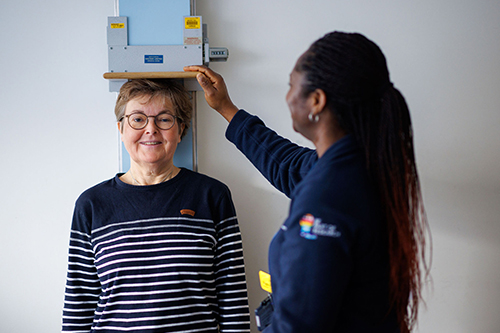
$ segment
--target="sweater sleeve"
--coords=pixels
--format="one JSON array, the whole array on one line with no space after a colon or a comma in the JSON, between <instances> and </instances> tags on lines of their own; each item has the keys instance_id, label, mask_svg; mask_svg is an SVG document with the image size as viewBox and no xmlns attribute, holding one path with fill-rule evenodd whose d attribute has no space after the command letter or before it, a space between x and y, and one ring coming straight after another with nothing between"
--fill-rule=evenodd
<instances>
[{"instance_id":1,"label":"sweater sleeve","mask_svg":"<svg viewBox=\"0 0 500 333\"><path fill-rule=\"evenodd\" d=\"M242 241L235 210L229 189L225 186L225 191L222 195L217 205L216 209L220 219L216 225L215 272L217 297L219 312L219 325L221 333L228 332L250 332L250 320L244 264Z\"/></svg>"},{"instance_id":2,"label":"sweater sleeve","mask_svg":"<svg viewBox=\"0 0 500 333\"><path fill-rule=\"evenodd\" d=\"M301 147L280 136L269 128L256 116L252 116L242 109L232 119L226 131L226 138L234 144L252 163L264 176L272 185L289 197L294 188L302 179L317 161L317 156L316 151L308 148Z\"/></svg>"},{"instance_id":3,"label":"sweater sleeve","mask_svg":"<svg viewBox=\"0 0 500 333\"><path fill-rule=\"evenodd\" d=\"M90 233L90 222L88 216L82 206L78 201L74 213L70 237L68 267L66 287L62 323L62 332L90 332L101 289L101 287L94 264L94 252L92 248Z\"/></svg>"}]
</instances>

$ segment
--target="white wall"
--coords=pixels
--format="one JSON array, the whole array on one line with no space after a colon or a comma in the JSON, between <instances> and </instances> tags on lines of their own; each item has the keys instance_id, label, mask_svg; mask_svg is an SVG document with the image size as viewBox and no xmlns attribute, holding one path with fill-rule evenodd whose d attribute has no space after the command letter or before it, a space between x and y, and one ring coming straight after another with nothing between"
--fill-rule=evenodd
<instances>
[{"instance_id":1,"label":"white wall","mask_svg":"<svg viewBox=\"0 0 500 333\"><path fill-rule=\"evenodd\" d=\"M498 170L500 143L496 136L500 123L500 4L497 0L451 1L291 0L198 0L198 12L209 25L211 46L228 46L231 60L211 67L225 75L234 103L260 117L281 134L303 144L309 144L293 131L284 99L290 71L297 57L316 39L331 30L359 31L376 41L386 54L393 81L406 97L413 115L418 160L433 238L434 258L432 269L433 287L427 293L427 309L422 309L419 332L499 332L500 282L500 174ZM112 177L118 168L117 155L118 140L113 116L114 94L107 92L107 82L101 77L107 68L105 28L107 16L113 15L113 0L63 1L59 0L35 1L20 0L0 2L0 99L1 103L0 162L0 252L0 332L55 332L59 330L64 289L69 228L74 201L83 190L100 181ZM289 200L268 185L245 159L224 137L225 121L208 108L199 95L199 170L230 185L239 216L244 240L251 308L255 308L265 295L258 285L258 269L267 270L267 245L286 215Z\"/></svg>"}]
</instances>

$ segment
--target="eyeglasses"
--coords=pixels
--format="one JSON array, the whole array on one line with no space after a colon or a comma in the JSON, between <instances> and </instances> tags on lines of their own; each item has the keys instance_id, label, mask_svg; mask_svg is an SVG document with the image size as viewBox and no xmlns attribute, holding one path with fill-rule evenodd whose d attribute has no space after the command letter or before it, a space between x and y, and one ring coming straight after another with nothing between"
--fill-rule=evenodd
<instances>
[{"instance_id":1,"label":"eyeglasses","mask_svg":"<svg viewBox=\"0 0 500 333\"><path fill-rule=\"evenodd\" d=\"M126 116L128 119L128 123L133 129L138 130L145 128L149 122L149 118L154 118L154 122L157 127L162 130L167 130L173 127L175 124L176 119L181 119L177 117L165 112L163 112L155 116L148 116L141 112L134 112L121 118L120 121L122 121Z\"/></svg>"}]
</instances>

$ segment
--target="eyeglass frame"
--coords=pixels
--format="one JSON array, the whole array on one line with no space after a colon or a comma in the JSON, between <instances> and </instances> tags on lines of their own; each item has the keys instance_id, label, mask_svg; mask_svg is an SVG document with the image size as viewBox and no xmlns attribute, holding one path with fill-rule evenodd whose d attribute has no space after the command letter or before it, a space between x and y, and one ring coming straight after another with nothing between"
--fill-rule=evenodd
<instances>
[{"instance_id":1,"label":"eyeglass frame","mask_svg":"<svg viewBox=\"0 0 500 333\"><path fill-rule=\"evenodd\" d=\"M176 121L177 119L179 123L182 123L182 119L180 117L173 115L170 113L165 111L161 112L155 116L149 116L144 113L144 112L137 111L131 113L127 115L122 116L119 121L121 122L125 118L127 118L127 122L132 129L137 130L141 130L145 128L147 126L149 122L149 118L154 118L154 122L155 126L161 130L169 130L175 126ZM174 119L172 126L167 129L164 129L159 126L158 125L156 121L158 116L162 115L165 114L172 116ZM130 123L130 116L140 114L145 116L146 117L146 121L144 126L140 128L134 128Z\"/></svg>"}]
</instances>

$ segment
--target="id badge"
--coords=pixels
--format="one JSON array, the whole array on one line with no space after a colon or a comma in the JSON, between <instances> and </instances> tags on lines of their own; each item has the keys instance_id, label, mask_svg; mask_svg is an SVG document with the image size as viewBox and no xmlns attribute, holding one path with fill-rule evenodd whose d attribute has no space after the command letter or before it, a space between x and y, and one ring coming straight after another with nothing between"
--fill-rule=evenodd
<instances>
[{"instance_id":1,"label":"id badge","mask_svg":"<svg viewBox=\"0 0 500 333\"><path fill-rule=\"evenodd\" d=\"M272 320L272 316L274 309L272 299L272 295L269 295L266 299L262 301L259 307L255 310L256 322L259 331L262 331L271 324Z\"/></svg>"}]
</instances>

